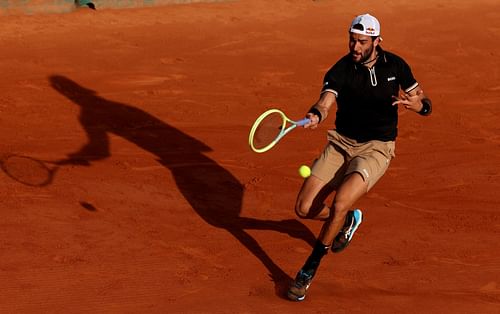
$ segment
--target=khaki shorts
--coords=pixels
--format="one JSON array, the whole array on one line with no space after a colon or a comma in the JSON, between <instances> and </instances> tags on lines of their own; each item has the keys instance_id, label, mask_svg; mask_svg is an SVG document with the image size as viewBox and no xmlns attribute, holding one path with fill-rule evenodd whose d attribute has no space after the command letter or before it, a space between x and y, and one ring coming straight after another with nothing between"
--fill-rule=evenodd
<instances>
[{"instance_id":1,"label":"khaki shorts","mask_svg":"<svg viewBox=\"0 0 500 314\"><path fill-rule=\"evenodd\" d=\"M337 133L334 129L328 132L328 138L329 142L318 159L316 159L312 168L312 174L320 179L336 188L340 185L346 176L355 172L359 173L368 185L367 191L371 189L387 170L391 160L395 155L395 141L384 142L375 140L361 143Z\"/></svg>"}]
</instances>

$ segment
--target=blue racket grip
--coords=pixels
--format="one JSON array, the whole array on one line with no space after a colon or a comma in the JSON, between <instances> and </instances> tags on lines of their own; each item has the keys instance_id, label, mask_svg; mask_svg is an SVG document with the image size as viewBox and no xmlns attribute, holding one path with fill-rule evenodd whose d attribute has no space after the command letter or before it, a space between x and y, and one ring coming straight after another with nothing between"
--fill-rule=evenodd
<instances>
[{"instance_id":1,"label":"blue racket grip","mask_svg":"<svg viewBox=\"0 0 500 314\"><path fill-rule=\"evenodd\" d=\"M311 121L310 120L309 118L305 118L301 120L296 122L296 125L299 126L303 126Z\"/></svg>"}]
</instances>

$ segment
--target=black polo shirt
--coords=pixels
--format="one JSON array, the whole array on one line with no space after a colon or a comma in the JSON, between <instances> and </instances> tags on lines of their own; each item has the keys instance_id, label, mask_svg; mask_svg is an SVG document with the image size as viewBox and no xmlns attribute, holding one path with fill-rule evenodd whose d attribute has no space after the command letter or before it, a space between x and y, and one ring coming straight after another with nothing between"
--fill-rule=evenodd
<instances>
[{"instance_id":1,"label":"black polo shirt","mask_svg":"<svg viewBox=\"0 0 500 314\"><path fill-rule=\"evenodd\" d=\"M397 135L397 125L398 121L397 106L392 106L392 96L398 96L400 88L407 93L418 86L409 66L403 59L392 53L383 50L378 46L378 58L374 66L370 69L354 62L349 54L340 59L325 75L322 92L332 92L336 95L337 107L336 119L335 123L337 132L360 142L365 142L370 140L391 141L395 140Z\"/></svg>"}]
</instances>

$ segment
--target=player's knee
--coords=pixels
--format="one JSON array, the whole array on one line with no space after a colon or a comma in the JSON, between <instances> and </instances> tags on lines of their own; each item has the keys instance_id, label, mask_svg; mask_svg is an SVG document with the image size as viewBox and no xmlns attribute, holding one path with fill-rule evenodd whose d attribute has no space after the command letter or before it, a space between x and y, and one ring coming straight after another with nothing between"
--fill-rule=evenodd
<instances>
[{"instance_id":1,"label":"player's knee","mask_svg":"<svg viewBox=\"0 0 500 314\"><path fill-rule=\"evenodd\" d=\"M295 208L295 212L298 217L303 218L308 218L311 207L311 205L313 204L302 201L298 201L296 204Z\"/></svg>"},{"instance_id":2,"label":"player's knee","mask_svg":"<svg viewBox=\"0 0 500 314\"><path fill-rule=\"evenodd\" d=\"M350 204L340 201L335 201L333 204L333 208L332 208L334 213L333 217L341 219L344 219L348 212L350 208Z\"/></svg>"},{"instance_id":3,"label":"player's knee","mask_svg":"<svg viewBox=\"0 0 500 314\"><path fill-rule=\"evenodd\" d=\"M329 210L323 203L317 202L297 202L295 209L297 216L304 219L308 219L323 220L329 216ZM326 208L327 212L324 211Z\"/></svg>"}]
</instances>

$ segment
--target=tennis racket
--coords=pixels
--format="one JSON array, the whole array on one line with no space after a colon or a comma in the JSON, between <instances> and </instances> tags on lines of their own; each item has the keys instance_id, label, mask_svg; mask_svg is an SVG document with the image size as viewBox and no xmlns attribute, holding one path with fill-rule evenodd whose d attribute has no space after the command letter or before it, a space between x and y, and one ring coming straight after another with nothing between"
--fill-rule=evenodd
<instances>
[{"instance_id":1,"label":"tennis racket","mask_svg":"<svg viewBox=\"0 0 500 314\"><path fill-rule=\"evenodd\" d=\"M257 153L261 153L266 152L276 145L282 138L298 126L302 126L311 121L307 117L299 121L294 121L290 119L279 109L270 109L259 116L254 123L250 131L249 138L249 144L252 150Z\"/></svg>"}]
</instances>

